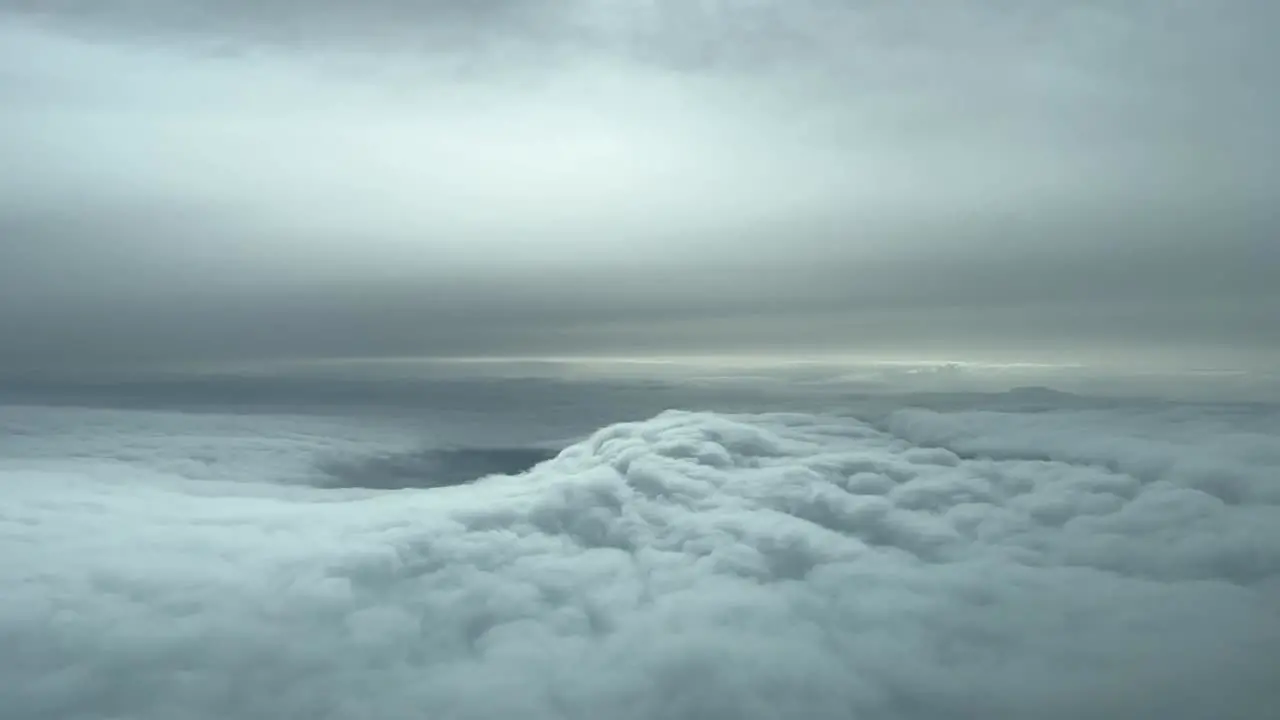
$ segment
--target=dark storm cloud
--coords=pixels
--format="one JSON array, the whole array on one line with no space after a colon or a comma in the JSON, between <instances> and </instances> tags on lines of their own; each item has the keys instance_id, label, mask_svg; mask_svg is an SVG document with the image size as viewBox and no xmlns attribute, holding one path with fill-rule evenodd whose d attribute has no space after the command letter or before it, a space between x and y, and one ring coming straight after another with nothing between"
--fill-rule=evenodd
<instances>
[{"instance_id":1,"label":"dark storm cloud","mask_svg":"<svg viewBox=\"0 0 1280 720\"><path fill-rule=\"evenodd\" d=\"M1269 278L1280 261L1276 127L1280 112L1267 76L1280 59L1268 34L1278 13L1272 3L955 3L927 9L891 3L395 2L391 3L7 3L0 10L0 90L9 111L0 120L0 147L9 170L0 180L0 366L11 369L313 357L731 353L821 351L1268 366L1280 358L1280 292Z\"/></svg>"}]
</instances>

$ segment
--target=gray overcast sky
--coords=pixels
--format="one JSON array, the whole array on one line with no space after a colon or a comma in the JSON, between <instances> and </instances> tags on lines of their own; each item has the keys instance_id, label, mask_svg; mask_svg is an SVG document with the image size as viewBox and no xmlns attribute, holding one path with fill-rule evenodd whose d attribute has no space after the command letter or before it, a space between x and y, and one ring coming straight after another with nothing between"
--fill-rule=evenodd
<instances>
[{"instance_id":1,"label":"gray overcast sky","mask_svg":"<svg viewBox=\"0 0 1280 720\"><path fill-rule=\"evenodd\" d=\"M1267 0L890 3L824 0L487 2L173 0L129 3L1 0L0 34L0 368L16 369L357 356L563 356L844 352L881 357L1275 366L1280 360L1280 100L1276 91L1278 4Z\"/></svg>"}]
</instances>

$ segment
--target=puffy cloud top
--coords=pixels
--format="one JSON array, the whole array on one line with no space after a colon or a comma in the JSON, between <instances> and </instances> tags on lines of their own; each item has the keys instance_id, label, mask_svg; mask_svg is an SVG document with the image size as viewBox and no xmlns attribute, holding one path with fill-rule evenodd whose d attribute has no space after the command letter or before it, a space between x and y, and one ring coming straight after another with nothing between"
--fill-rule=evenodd
<instances>
[{"instance_id":1,"label":"puffy cloud top","mask_svg":"<svg viewBox=\"0 0 1280 720\"><path fill-rule=\"evenodd\" d=\"M6 431L0 511L0 695L11 718L661 718L1257 718L1280 701L1273 678L1280 661L1280 453L1280 418L1271 411L1152 406L1027 412L902 410L872 419L802 414L730 415L681 412L605 427L523 474L489 476L469 485L393 491L327 488L331 460L400 457L409 438L375 440L334 420L186 416L180 436L158 432L178 415L10 408L0 415Z\"/></svg>"}]
</instances>

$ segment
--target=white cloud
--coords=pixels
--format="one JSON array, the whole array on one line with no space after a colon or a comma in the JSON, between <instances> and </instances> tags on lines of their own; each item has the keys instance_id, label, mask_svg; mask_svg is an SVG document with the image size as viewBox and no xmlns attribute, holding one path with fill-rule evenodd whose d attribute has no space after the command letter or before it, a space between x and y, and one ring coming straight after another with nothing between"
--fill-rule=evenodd
<instances>
[{"instance_id":1,"label":"white cloud","mask_svg":"<svg viewBox=\"0 0 1280 720\"><path fill-rule=\"evenodd\" d=\"M525 475L425 491L357 492L273 484L336 452L382 456L396 447L356 421L163 416L177 427L166 440L141 413L8 409L0 475L0 688L5 718L595 718L1259 717L1279 701L1273 677L1280 655L1280 500L1275 489L1280 415L1185 406L1029 412L903 410L869 421L806 414L724 415L679 412L604 428ZM215 460L233 458L237 476L195 473L172 458L198 450ZM242 452L251 436L264 452Z\"/></svg>"}]
</instances>

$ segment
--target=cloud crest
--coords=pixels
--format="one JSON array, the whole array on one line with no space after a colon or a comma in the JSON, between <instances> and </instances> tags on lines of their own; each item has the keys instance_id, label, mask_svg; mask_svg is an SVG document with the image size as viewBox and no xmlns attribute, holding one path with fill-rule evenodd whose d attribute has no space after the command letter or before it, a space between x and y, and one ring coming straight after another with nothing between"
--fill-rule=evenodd
<instances>
[{"instance_id":1,"label":"cloud crest","mask_svg":"<svg viewBox=\"0 0 1280 720\"><path fill-rule=\"evenodd\" d=\"M1259 717L1278 700L1270 670L1280 661L1280 500L1275 491L1277 417L1271 412L1187 407L1020 412L899 411L872 422L808 414L726 415L680 412L607 427L523 475L422 491L331 490L274 484L269 466L250 483L184 479L173 468L97 459L25 460L14 450L1 468L5 501L0 508L0 582L9 590L0 610L1 691L14 718L127 716L138 718L422 717L651 718ZM43 434L28 421L25 442L35 443Z\"/></svg>"}]
</instances>

